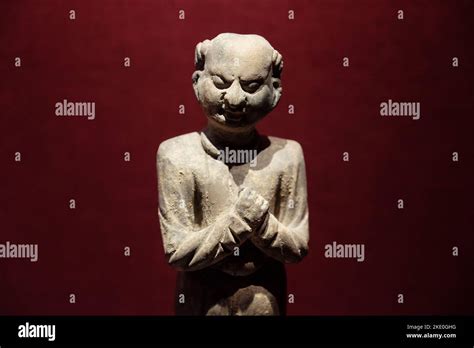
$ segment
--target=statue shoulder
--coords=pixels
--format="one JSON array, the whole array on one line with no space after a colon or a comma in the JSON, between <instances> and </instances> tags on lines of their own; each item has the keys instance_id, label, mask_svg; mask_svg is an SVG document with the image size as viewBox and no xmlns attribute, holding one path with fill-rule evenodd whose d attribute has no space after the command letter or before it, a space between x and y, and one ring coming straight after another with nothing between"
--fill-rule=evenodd
<instances>
[{"instance_id":1,"label":"statue shoulder","mask_svg":"<svg viewBox=\"0 0 474 348\"><path fill-rule=\"evenodd\" d=\"M199 148L200 142L200 137L198 132L192 132L167 139L160 144L157 153L157 158L158 160L162 159L175 160L179 161L184 160L187 156L191 156L193 151L195 151Z\"/></svg>"},{"instance_id":2,"label":"statue shoulder","mask_svg":"<svg viewBox=\"0 0 474 348\"><path fill-rule=\"evenodd\" d=\"M198 131L190 133L179 135L175 137L167 139L161 143L158 149L158 155L168 156L169 155L173 156L174 155L179 155L183 154L187 151L196 147L200 143L200 139Z\"/></svg>"},{"instance_id":3,"label":"statue shoulder","mask_svg":"<svg viewBox=\"0 0 474 348\"><path fill-rule=\"evenodd\" d=\"M294 159L297 163L303 161L304 161L303 149L299 142L294 140L281 138L270 136L269 139L272 147L278 148L282 151L278 151L283 156Z\"/></svg>"}]
</instances>

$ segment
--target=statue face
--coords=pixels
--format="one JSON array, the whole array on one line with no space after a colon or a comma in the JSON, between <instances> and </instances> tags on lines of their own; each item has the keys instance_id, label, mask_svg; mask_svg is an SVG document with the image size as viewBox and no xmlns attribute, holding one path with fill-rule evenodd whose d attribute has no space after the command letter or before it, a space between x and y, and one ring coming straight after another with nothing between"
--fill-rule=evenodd
<instances>
[{"instance_id":1,"label":"statue face","mask_svg":"<svg viewBox=\"0 0 474 348\"><path fill-rule=\"evenodd\" d=\"M266 40L256 35L227 34L218 37L211 41L205 54L205 62L203 71L196 71L193 76L195 92L197 97L210 121L222 128L233 130L251 128L276 106L281 94L280 79L272 77L273 59L275 50L270 46Z\"/></svg>"}]
</instances>

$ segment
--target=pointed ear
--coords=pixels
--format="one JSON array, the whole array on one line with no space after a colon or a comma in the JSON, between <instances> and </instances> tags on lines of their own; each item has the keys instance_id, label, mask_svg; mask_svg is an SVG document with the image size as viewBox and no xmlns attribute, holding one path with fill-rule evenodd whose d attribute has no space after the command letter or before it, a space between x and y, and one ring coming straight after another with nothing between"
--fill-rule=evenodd
<instances>
[{"instance_id":1,"label":"pointed ear","mask_svg":"<svg viewBox=\"0 0 474 348\"><path fill-rule=\"evenodd\" d=\"M272 60L272 71L273 77L277 78L281 78L281 74L283 70L283 59L281 54L276 50L273 51Z\"/></svg>"},{"instance_id":2,"label":"pointed ear","mask_svg":"<svg viewBox=\"0 0 474 348\"><path fill-rule=\"evenodd\" d=\"M273 95L272 108L275 108L278 103L280 99L282 94L282 90L281 81L279 78L272 78Z\"/></svg>"},{"instance_id":3,"label":"pointed ear","mask_svg":"<svg viewBox=\"0 0 474 348\"><path fill-rule=\"evenodd\" d=\"M195 59L194 61L196 70L204 70L205 61L205 57L208 50L211 45L211 41L209 40L204 40L204 41L197 44L195 48Z\"/></svg>"},{"instance_id":4,"label":"pointed ear","mask_svg":"<svg viewBox=\"0 0 474 348\"><path fill-rule=\"evenodd\" d=\"M211 40L205 40L197 44L195 50L195 58L194 62L196 71L192 75L193 84L193 88L198 101L200 101L200 97L199 93L198 84L199 79L202 75L204 69L205 63L205 57L208 50L211 44Z\"/></svg>"},{"instance_id":5,"label":"pointed ear","mask_svg":"<svg viewBox=\"0 0 474 348\"><path fill-rule=\"evenodd\" d=\"M198 70L194 72L192 76L193 86L194 92L199 102L200 100L200 98L198 86L198 81L202 74L202 73L203 72Z\"/></svg>"},{"instance_id":6,"label":"pointed ear","mask_svg":"<svg viewBox=\"0 0 474 348\"><path fill-rule=\"evenodd\" d=\"M277 105L281 97L282 92L281 79L281 75L283 68L283 59L281 54L276 50L274 50L272 58L272 85L274 94L272 105L273 109Z\"/></svg>"}]
</instances>

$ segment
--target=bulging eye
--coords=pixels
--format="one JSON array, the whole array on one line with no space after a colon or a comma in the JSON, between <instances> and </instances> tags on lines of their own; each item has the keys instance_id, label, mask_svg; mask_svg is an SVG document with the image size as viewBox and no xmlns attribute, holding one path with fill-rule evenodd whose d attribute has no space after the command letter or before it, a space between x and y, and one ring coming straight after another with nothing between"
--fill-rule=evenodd
<instances>
[{"instance_id":1,"label":"bulging eye","mask_svg":"<svg viewBox=\"0 0 474 348\"><path fill-rule=\"evenodd\" d=\"M230 85L230 83L225 81L220 77L216 75L214 75L213 77L212 75L212 80L216 88L220 89L224 89L229 87Z\"/></svg>"},{"instance_id":2,"label":"bulging eye","mask_svg":"<svg viewBox=\"0 0 474 348\"><path fill-rule=\"evenodd\" d=\"M244 83L243 82L242 87L245 91L249 93L253 93L255 92L260 88L261 84L262 83L256 82L255 81L253 82L248 83Z\"/></svg>"}]
</instances>

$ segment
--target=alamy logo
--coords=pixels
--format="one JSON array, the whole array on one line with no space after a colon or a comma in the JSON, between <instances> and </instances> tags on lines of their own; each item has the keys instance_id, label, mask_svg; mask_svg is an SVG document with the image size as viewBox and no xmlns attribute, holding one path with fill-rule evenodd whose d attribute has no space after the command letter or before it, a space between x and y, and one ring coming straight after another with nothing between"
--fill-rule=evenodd
<instances>
[{"instance_id":1,"label":"alamy logo","mask_svg":"<svg viewBox=\"0 0 474 348\"><path fill-rule=\"evenodd\" d=\"M18 338L46 338L50 341L55 341L55 325L41 325L29 324L29 322L24 323L26 324L18 326Z\"/></svg>"},{"instance_id":2,"label":"alamy logo","mask_svg":"<svg viewBox=\"0 0 474 348\"><path fill-rule=\"evenodd\" d=\"M225 147L225 149L219 152L218 160L222 161L227 164L240 164L249 163L250 167L255 167L257 163L257 150L236 150Z\"/></svg>"},{"instance_id":3,"label":"alamy logo","mask_svg":"<svg viewBox=\"0 0 474 348\"><path fill-rule=\"evenodd\" d=\"M56 116L85 116L89 120L95 120L95 102L68 102L65 98L62 102L57 102L55 105L55 112Z\"/></svg>"},{"instance_id":4,"label":"alamy logo","mask_svg":"<svg viewBox=\"0 0 474 348\"><path fill-rule=\"evenodd\" d=\"M36 262L38 259L38 244L16 244L6 241L6 244L0 244L0 258L23 258L30 259L31 262Z\"/></svg>"},{"instance_id":5,"label":"alamy logo","mask_svg":"<svg viewBox=\"0 0 474 348\"><path fill-rule=\"evenodd\" d=\"M412 117L413 120L418 120L421 116L421 111L420 102L399 102L393 101L390 99L386 102L382 102L380 105L380 116L405 116Z\"/></svg>"},{"instance_id":6,"label":"alamy logo","mask_svg":"<svg viewBox=\"0 0 474 348\"><path fill-rule=\"evenodd\" d=\"M365 259L365 244L339 244L335 241L331 244L325 244L325 258L355 258L359 262L363 262Z\"/></svg>"}]
</instances>

